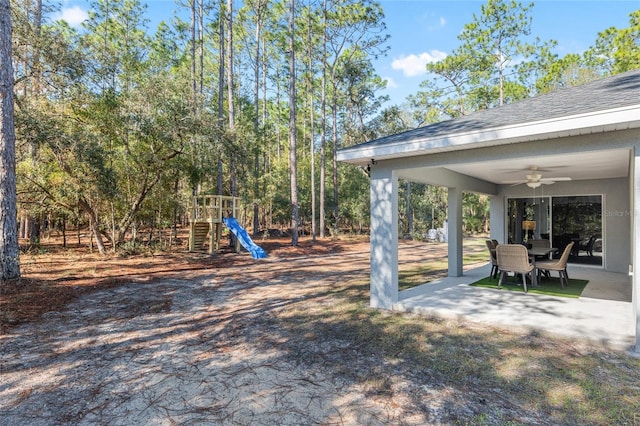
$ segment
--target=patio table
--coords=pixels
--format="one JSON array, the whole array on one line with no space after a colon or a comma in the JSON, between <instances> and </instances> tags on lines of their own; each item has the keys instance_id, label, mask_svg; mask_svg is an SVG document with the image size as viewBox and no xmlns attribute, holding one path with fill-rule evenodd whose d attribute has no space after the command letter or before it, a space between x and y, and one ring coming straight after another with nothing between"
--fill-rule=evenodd
<instances>
[{"instance_id":1,"label":"patio table","mask_svg":"<svg viewBox=\"0 0 640 426\"><path fill-rule=\"evenodd\" d=\"M528 249L528 254L532 264L534 265L534 270L533 272L537 275L539 275L536 265L536 257L539 256L549 257L550 254L555 252L559 249L551 247L549 248L540 247L537 247ZM545 276L549 278L549 272L545 270ZM532 285L536 287L538 283L536 281L536 285Z\"/></svg>"},{"instance_id":2,"label":"patio table","mask_svg":"<svg viewBox=\"0 0 640 426\"><path fill-rule=\"evenodd\" d=\"M532 248L528 249L528 253L529 257L533 259L533 260L535 264L535 257L538 256L544 256L548 257L549 255L550 254L555 252L559 249L551 247L550 248L534 247L536 248Z\"/></svg>"}]
</instances>

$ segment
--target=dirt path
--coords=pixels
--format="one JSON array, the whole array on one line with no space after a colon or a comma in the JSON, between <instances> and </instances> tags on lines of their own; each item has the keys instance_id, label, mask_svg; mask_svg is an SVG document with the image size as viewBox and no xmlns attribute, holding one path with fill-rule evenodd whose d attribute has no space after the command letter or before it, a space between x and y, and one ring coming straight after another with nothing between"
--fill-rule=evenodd
<instances>
[{"instance_id":1,"label":"dirt path","mask_svg":"<svg viewBox=\"0 0 640 426\"><path fill-rule=\"evenodd\" d=\"M365 424L370 425L448 424L454 418L464 418L482 409L486 401L469 391L452 389L427 376L411 370L411 365L392 365L376 353L364 353L339 336L295 336L290 329L280 327L278 317L294 310L320 310L331 301L331 293L348 280L368 280L368 244L354 244L342 252L313 256L282 257L272 256L262 261L243 260L228 267L221 265L210 271L185 272L182 276L149 283L136 279L126 284L82 295L60 311L46 313L42 319L13 328L1 338L0 420L5 425L170 425L178 424L267 425ZM405 262L443 254L434 248L432 252L408 242L403 248ZM500 412L518 409L507 401ZM543 424L545 420L533 417L534 423ZM532 414L524 412L518 418L525 419Z\"/></svg>"}]
</instances>

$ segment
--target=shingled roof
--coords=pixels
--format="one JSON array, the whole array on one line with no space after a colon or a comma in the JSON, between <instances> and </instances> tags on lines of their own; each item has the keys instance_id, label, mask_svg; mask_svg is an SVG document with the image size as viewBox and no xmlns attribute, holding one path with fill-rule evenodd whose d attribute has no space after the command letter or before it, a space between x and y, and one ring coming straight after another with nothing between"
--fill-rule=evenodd
<instances>
[{"instance_id":1,"label":"shingled roof","mask_svg":"<svg viewBox=\"0 0 640 426\"><path fill-rule=\"evenodd\" d=\"M591 113L636 105L640 105L640 70L635 70L572 87L562 89L503 106L481 111L461 117L437 123L363 143L346 149L361 148L371 148L415 140L423 140L445 136L449 137L457 134L494 129L496 128Z\"/></svg>"}]
</instances>

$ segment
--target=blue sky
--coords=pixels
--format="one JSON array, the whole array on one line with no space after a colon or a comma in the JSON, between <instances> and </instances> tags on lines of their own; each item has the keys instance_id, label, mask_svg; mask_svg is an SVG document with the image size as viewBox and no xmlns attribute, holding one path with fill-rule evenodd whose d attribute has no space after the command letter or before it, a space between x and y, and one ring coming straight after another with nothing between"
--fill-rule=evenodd
<instances>
[{"instance_id":1,"label":"blue sky","mask_svg":"<svg viewBox=\"0 0 640 426\"><path fill-rule=\"evenodd\" d=\"M420 82L428 78L425 69L426 62L436 60L444 54L448 54L459 45L458 35L465 24L471 22L474 14L479 14L482 1L456 1L406 0L385 0L381 1L387 20L388 30L391 35L389 56L376 63L376 69L380 75L388 80L387 94L391 97L393 103L401 103L407 95L417 92ZM629 14L634 11L640 9L640 0L614 1L547 1L536 1L532 11L532 35L537 36L544 40L554 39L559 43L555 52L562 56L571 53L580 53L586 50L595 42L598 33L612 26L620 28L629 26ZM524 5L530 2L522 1Z\"/></svg>"},{"instance_id":2,"label":"blue sky","mask_svg":"<svg viewBox=\"0 0 640 426\"><path fill-rule=\"evenodd\" d=\"M385 13L388 32L391 36L389 43L390 49L386 57L380 59L374 64L380 76L389 82L385 93L391 97L390 104L401 104L407 95L415 93L419 88L419 84L428 77L425 70L426 62L439 60L458 46L457 36L465 24L471 22L473 14L478 14L484 1L440 0L381 0L381 4ZM569 53L580 53L589 48L595 41L598 33L610 27L622 28L629 26L629 14L640 8L640 0L580 0L537 0L532 10L532 34L544 40L554 39L558 42L557 53L562 56ZM161 20L170 21L173 14L173 0L147 0L149 17L153 27ZM86 15L87 1L64 0L62 16L72 25L77 25ZM524 0L523 4L530 3Z\"/></svg>"}]
</instances>

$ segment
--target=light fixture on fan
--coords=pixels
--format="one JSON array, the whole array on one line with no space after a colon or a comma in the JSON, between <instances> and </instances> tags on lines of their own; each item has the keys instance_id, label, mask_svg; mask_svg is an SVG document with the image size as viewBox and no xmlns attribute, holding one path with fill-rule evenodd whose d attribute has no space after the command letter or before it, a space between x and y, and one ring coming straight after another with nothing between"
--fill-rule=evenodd
<instances>
[{"instance_id":1,"label":"light fixture on fan","mask_svg":"<svg viewBox=\"0 0 640 426\"><path fill-rule=\"evenodd\" d=\"M538 181L529 181L525 183L527 186L534 189L540 187L542 184L542 182Z\"/></svg>"},{"instance_id":2,"label":"light fixture on fan","mask_svg":"<svg viewBox=\"0 0 640 426\"><path fill-rule=\"evenodd\" d=\"M542 177L542 175L538 173L534 173L536 174L530 174L526 175L527 179L527 180L532 181L540 181Z\"/></svg>"}]
</instances>

